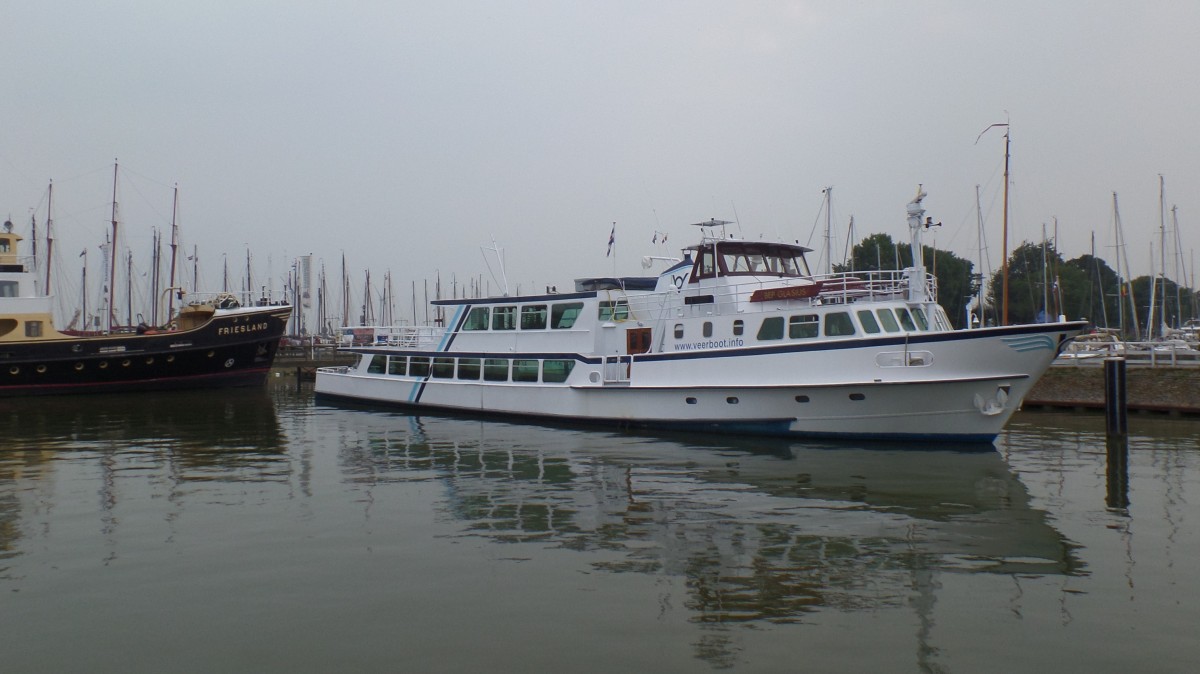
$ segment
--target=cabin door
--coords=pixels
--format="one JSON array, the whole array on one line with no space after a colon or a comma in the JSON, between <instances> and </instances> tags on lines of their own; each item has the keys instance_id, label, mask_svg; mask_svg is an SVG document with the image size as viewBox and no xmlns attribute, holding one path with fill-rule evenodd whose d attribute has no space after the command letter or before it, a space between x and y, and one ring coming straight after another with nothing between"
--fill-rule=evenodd
<instances>
[{"instance_id":1,"label":"cabin door","mask_svg":"<svg viewBox=\"0 0 1200 674\"><path fill-rule=\"evenodd\" d=\"M631 328L626 331L627 349L627 354L640 354L650 352L652 343L652 328Z\"/></svg>"}]
</instances>

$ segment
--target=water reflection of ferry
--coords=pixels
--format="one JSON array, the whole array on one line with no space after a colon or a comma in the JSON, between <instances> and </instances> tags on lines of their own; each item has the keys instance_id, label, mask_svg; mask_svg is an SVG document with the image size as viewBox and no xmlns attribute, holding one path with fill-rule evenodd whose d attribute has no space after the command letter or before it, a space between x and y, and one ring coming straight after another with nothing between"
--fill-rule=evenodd
<instances>
[{"instance_id":1,"label":"water reflection of ferry","mask_svg":"<svg viewBox=\"0 0 1200 674\"><path fill-rule=\"evenodd\" d=\"M441 480L449 487L444 510L462 523L465 535L606 554L590 566L602 571L663 573L684 578L687 605L697 622L794 621L806 612L831 608L849 610L907 606L912 599L915 575L943 572L1056 575L1081 574L1083 566L1043 512L1032 507L1025 487L996 451L976 452L839 446L836 451L817 445L765 440L722 442L602 434L456 419L374 414L357 416L345 426L366 435L365 442L348 443L342 467L364 481Z\"/></svg>"}]
</instances>

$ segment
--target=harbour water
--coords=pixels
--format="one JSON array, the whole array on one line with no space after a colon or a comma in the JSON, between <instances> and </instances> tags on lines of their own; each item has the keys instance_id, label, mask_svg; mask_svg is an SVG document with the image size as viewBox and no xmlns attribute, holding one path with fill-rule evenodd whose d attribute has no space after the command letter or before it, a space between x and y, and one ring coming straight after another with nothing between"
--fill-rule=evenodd
<instances>
[{"instance_id":1,"label":"harbour water","mask_svg":"<svg viewBox=\"0 0 1200 674\"><path fill-rule=\"evenodd\" d=\"M1200 653L1200 420L1131 416L1127 473L1108 471L1102 415L1021 412L994 445L951 448L797 442L538 426L315 405L310 386L279 377L264 391L0 401L0 647L6 672L429 672L798 671L831 672L1193 671Z\"/></svg>"}]
</instances>

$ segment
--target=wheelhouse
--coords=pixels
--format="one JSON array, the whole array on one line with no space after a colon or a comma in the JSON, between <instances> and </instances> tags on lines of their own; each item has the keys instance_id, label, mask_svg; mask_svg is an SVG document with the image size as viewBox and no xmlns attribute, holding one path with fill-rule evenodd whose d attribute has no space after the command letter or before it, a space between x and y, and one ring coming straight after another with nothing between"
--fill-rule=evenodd
<instances>
[{"instance_id":1,"label":"wheelhouse","mask_svg":"<svg viewBox=\"0 0 1200 674\"><path fill-rule=\"evenodd\" d=\"M810 278L811 274L804 254L812 250L801 246L781 243L736 241L709 241L691 248L695 255L690 278L692 282L726 276L774 277L783 278Z\"/></svg>"}]
</instances>

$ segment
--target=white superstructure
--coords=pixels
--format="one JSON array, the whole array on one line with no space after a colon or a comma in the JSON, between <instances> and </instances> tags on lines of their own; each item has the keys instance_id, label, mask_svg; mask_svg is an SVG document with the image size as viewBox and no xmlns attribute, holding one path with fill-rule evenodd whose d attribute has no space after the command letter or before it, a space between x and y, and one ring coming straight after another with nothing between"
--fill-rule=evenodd
<instances>
[{"instance_id":1,"label":"white superstructure","mask_svg":"<svg viewBox=\"0 0 1200 674\"><path fill-rule=\"evenodd\" d=\"M321 398L401 405L437 410L699 430L784 435L991 441L1065 344L1084 327L1080 322L953 330L918 255L913 268L812 276L801 245L731 239L716 221L702 224L701 242L685 250L685 258L656 277L580 279L573 293L437 301L450 311L446 326L400 328L372 346L352 348L362 356L356 366L318 369L316 391ZM915 252L920 250L923 192L907 208Z\"/></svg>"}]
</instances>

